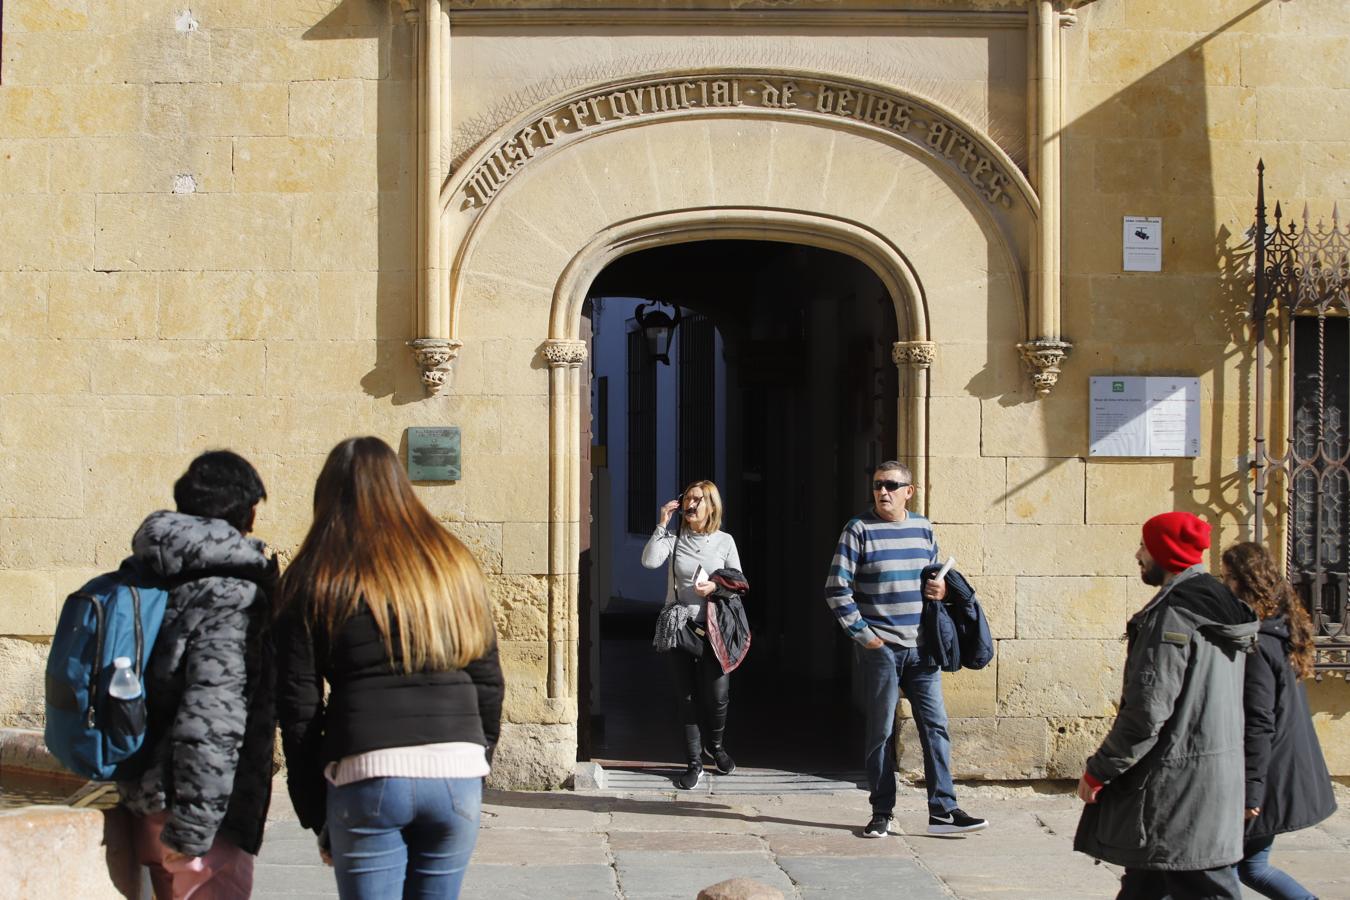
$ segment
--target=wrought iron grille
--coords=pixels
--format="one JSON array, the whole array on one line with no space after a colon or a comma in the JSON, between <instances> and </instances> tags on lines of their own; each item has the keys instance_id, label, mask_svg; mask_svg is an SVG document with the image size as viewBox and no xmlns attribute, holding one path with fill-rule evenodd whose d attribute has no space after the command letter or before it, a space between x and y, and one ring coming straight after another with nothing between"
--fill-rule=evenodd
<instances>
[{"instance_id":1,"label":"wrought iron grille","mask_svg":"<svg viewBox=\"0 0 1350 900\"><path fill-rule=\"evenodd\" d=\"M1275 503L1280 495L1267 499L1272 478L1283 476L1285 556L1288 577L1309 609L1317 633L1317 672L1350 673L1350 622L1346 610L1350 569L1350 445L1347 416L1350 411L1350 251L1350 227L1343 227L1334 206L1330 225L1310 222L1306 204L1300 221L1285 217L1278 201L1275 206L1273 226L1266 220L1263 164L1259 163L1254 243L1255 263L1255 295L1252 321L1256 363L1254 427L1255 539L1262 542L1267 503ZM1266 410L1267 332L1273 324L1284 339L1281 354L1287 374L1285 396L1269 398L1287 409L1283 453L1272 454Z\"/></svg>"}]
</instances>

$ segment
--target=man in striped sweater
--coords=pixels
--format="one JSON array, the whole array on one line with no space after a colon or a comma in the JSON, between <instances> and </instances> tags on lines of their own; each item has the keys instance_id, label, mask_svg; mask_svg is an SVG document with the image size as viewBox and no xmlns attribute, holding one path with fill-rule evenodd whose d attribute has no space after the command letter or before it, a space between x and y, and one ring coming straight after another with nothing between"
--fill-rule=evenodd
<instances>
[{"instance_id":1,"label":"man in striped sweater","mask_svg":"<svg viewBox=\"0 0 1350 900\"><path fill-rule=\"evenodd\" d=\"M874 470L872 484L873 508L848 522L840 537L825 586L826 601L846 633L853 639L862 675L866 710L866 767L873 815L862 834L876 839L889 834L896 796L894 719L901 690L910 701L922 750L929 809L928 833L953 834L984 829L988 822L968 815L957 806L950 766L950 744L939 667L926 661L919 646L921 613L924 602L940 602L946 595L946 582L934 580L921 584L921 570L938 561L938 548L929 519L905 509L914 492L910 470L898 461L886 461Z\"/></svg>"}]
</instances>

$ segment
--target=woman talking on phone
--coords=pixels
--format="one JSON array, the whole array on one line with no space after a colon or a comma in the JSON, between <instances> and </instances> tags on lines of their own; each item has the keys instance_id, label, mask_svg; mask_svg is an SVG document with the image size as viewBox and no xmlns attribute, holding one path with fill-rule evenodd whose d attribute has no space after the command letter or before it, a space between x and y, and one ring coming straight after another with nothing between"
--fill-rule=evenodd
<instances>
[{"instance_id":1,"label":"woman talking on phone","mask_svg":"<svg viewBox=\"0 0 1350 900\"><path fill-rule=\"evenodd\" d=\"M654 570L669 562L663 621L682 631L680 640L669 652L676 687L678 707L683 730L687 769L674 781L680 789L691 790L702 781L705 756L721 774L730 774L736 767L723 742L729 699L729 680L708 644L705 627L709 598L717 588L709 577L719 569L741 569L735 540L720 529L723 512L721 496L713 481L701 480L691 483L678 499L667 502L659 509L656 529L642 552L641 565ZM666 528L671 516L679 510L678 526L674 535Z\"/></svg>"}]
</instances>

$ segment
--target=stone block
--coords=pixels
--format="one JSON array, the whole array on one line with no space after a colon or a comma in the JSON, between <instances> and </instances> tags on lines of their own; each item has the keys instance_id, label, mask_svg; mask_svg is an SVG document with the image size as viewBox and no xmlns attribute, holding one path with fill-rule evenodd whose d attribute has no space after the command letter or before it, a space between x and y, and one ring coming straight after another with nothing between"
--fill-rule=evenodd
<instances>
[{"instance_id":1,"label":"stone block","mask_svg":"<svg viewBox=\"0 0 1350 900\"><path fill-rule=\"evenodd\" d=\"M290 236L291 257L297 270L308 271L372 271L378 268L382 237L379 223L383 216L380 195L375 192L353 192L339 193L305 193L297 196L292 230ZM279 233L268 236L274 241L281 237Z\"/></svg>"},{"instance_id":2,"label":"stone block","mask_svg":"<svg viewBox=\"0 0 1350 900\"><path fill-rule=\"evenodd\" d=\"M994 574L1039 575L1136 575L1137 565L1133 556L1138 546L1138 529L1130 526L1098 525L1077 526L1065 525L1008 525L986 527L984 550L984 571Z\"/></svg>"},{"instance_id":3,"label":"stone block","mask_svg":"<svg viewBox=\"0 0 1350 900\"><path fill-rule=\"evenodd\" d=\"M0 637L0 727L44 728L44 674L49 645L13 637Z\"/></svg>"},{"instance_id":4,"label":"stone block","mask_svg":"<svg viewBox=\"0 0 1350 900\"><path fill-rule=\"evenodd\" d=\"M1332 775L1343 778L1350 774L1350 681L1325 676L1321 681L1305 681L1309 707L1325 760Z\"/></svg>"},{"instance_id":5,"label":"stone block","mask_svg":"<svg viewBox=\"0 0 1350 900\"><path fill-rule=\"evenodd\" d=\"M1085 465L1081 459L1047 459L1009 458L1007 462L1008 473L1005 511L1007 523L1056 524L1081 524L1084 520L1085 498Z\"/></svg>"},{"instance_id":6,"label":"stone block","mask_svg":"<svg viewBox=\"0 0 1350 900\"><path fill-rule=\"evenodd\" d=\"M1114 722L1114 718L1102 717L1078 717L1053 718L1049 720L1050 754L1046 774L1049 778L1077 779L1082 775L1087 759L1096 752Z\"/></svg>"},{"instance_id":7,"label":"stone block","mask_svg":"<svg viewBox=\"0 0 1350 900\"><path fill-rule=\"evenodd\" d=\"M51 186L53 192L82 193L162 194L183 192L218 193L231 191L233 182L231 141L227 138L182 140L175 136L151 137L138 135L54 142L51 149ZM191 182L182 181L185 175Z\"/></svg>"},{"instance_id":8,"label":"stone block","mask_svg":"<svg viewBox=\"0 0 1350 900\"><path fill-rule=\"evenodd\" d=\"M0 184L5 185L5 194L34 193L47 193L49 182L49 160L50 142L34 140L0 140Z\"/></svg>"},{"instance_id":9,"label":"stone block","mask_svg":"<svg viewBox=\"0 0 1350 900\"><path fill-rule=\"evenodd\" d=\"M546 579L542 576L497 576L490 579L489 586L490 598L499 636L503 640L544 642L548 636L547 620L548 604Z\"/></svg>"},{"instance_id":10,"label":"stone block","mask_svg":"<svg viewBox=\"0 0 1350 900\"><path fill-rule=\"evenodd\" d=\"M1129 612L1126 599L1126 577L1044 577L1024 576L1017 579L1017 638L1022 639L1075 639L1090 638L1111 639L1123 636Z\"/></svg>"},{"instance_id":11,"label":"stone block","mask_svg":"<svg viewBox=\"0 0 1350 900\"><path fill-rule=\"evenodd\" d=\"M385 363L399 348L371 341L280 341L267 343L266 366L266 393L273 396L304 397L351 393L361 387L382 396L392 391L391 372Z\"/></svg>"},{"instance_id":12,"label":"stone block","mask_svg":"<svg viewBox=\"0 0 1350 900\"><path fill-rule=\"evenodd\" d=\"M173 508L172 485L185 469L190 459L186 454L176 451L170 453L128 448L99 453L91 448L83 459L86 506L91 511L122 510L124 539L129 542L131 532L139 524L142 511Z\"/></svg>"},{"instance_id":13,"label":"stone block","mask_svg":"<svg viewBox=\"0 0 1350 900\"><path fill-rule=\"evenodd\" d=\"M316 137L289 137L249 137L236 139L234 152L235 190L286 193L359 191L367 193L378 190L376 145L373 141Z\"/></svg>"},{"instance_id":14,"label":"stone block","mask_svg":"<svg viewBox=\"0 0 1350 900\"><path fill-rule=\"evenodd\" d=\"M1149 462L1093 459L1087 468L1087 522L1138 526L1154 515L1176 509L1190 509L1203 516L1205 511L1192 507L1190 495L1177 492L1176 486L1186 480L1186 473L1202 471L1202 460L1181 459L1164 462Z\"/></svg>"},{"instance_id":15,"label":"stone block","mask_svg":"<svg viewBox=\"0 0 1350 900\"><path fill-rule=\"evenodd\" d=\"M1166 147L1161 140L1132 138L1120 140L1102 140L1094 142L1093 154L1094 162L1093 184L1096 191L1108 194L1136 192L1157 194L1164 190L1163 163L1166 156Z\"/></svg>"},{"instance_id":16,"label":"stone block","mask_svg":"<svg viewBox=\"0 0 1350 900\"><path fill-rule=\"evenodd\" d=\"M58 611L55 602L55 587L52 575L47 572L16 570L0 570L0 635L37 636L46 636L54 633Z\"/></svg>"},{"instance_id":17,"label":"stone block","mask_svg":"<svg viewBox=\"0 0 1350 900\"><path fill-rule=\"evenodd\" d=\"M971 523L1002 522L1004 518L1004 500L1007 490L1007 460L1000 458L972 457L949 457L937 455L930 459L929 478L932 486L928 512L934 520L946 523Z\"/></svg>"},{"instance_id":18,"label":"stone block","mask_svg":"<svg viewBox=\"0 0 1350 900\"><path fill-rule=\"evenodd\" d=\"M939 521L935 525L935 535L938 543L940 556L944 561L949 556L954 556L957 561L957 566L963 574L970 576L979 575L985 572L983 546L985 538L985 525L948 525Z\"/></svg>"},{"instance_id":19,"label":"stone block","mask_svg":"<svg viewBox=\"0 0 1350 900\"><path fill-rule=\"evenodd\" d=\"M97 344L99 350L92 362L92 389L100 394L179 395L188 390L198 394L249 395L261 393L268 362L262 342L228 341L110 341Z\"/></svg>"},{"instance_id":20,"label":"stone block","mask_svg":"<svg viewBox=\"0 0 1350 900\"><path fill-rule=\"evenodd\" d=\"M541 522L512 522L503 524L502 547L502 571L507 574L542 574L548 571L548 524Z\"/></svg>"},{"instance_id":21,"label":"stone block","mask_svg":"<svg viewBox=\"0 0 1350 900\"><path fill-rule=\"evenodd\" d=\"M733 119L707 121L708 146L706 152L717 163L711 167L718 205L763 206L769 196L770 169L765 163L764 136L750 123Z\"/></svg>"},{"instance_id":22,"label":"stone block","mask_svg":"<svg viewBox=\"0 0 1350 900\"><path fill-rule=\"evenodd\" d=\"M50 277L46 272L0 272L0 340L45 336L47 332L47 294Z\"/></svg>"},{"instance_id":23,"label":"stone block","mask_svg":"<svg viewBox=\"0 0 1350 900\"><path fill-rule=\"evenodd\" d=\"M290 201L278 195L250 194L108 195L98 197L97 224L94 245L94 268L101 270L242 271L287 269L291 267L291 242L283 238L292 231Z\"/></svg>"},{"instance_id":24,"label":"stone block","mask_svg":"<svg viewBox=\"0 0 1350 900\"><path fill-rule=\"evenodd\" d=\"M42 806L0 811L0 880L14 896L42 900L66 897L79 897L100 900L140 896L142 872L131 843L132 825L128 812L120 808L101 811L54 806Z\"/></svg>"},{"instance_id":25,"label":"stone block","mask_svg":"<svg viewBox=\"0 0 1350 900\"><path fill-rule=\"evenodd\" d=\"M1050 458L1083 457L1087 451L1087 381L1072 374L1075 363L1072 354L1056 387L1048 397L1035 399L1029 378L1022 379L1016 390L995 399L982 400L981 438L983 454L987 456ZM1119 231L1119 218L1115 225Z\"/></svg>"},{"instance_id":26,"label":"stone block","mask_svg":"<svg viewBox=\"0 0 1350 900\"><path fill-rule=\"evenodd\" d=\"M319 275L289 272L204 272L160 272L159 337L175 340L241 340L335 339L352 338L351 310L321 294Z\"/></svg>"},{"instance_id":27,"label":"stone block","mask_svg":"<svg viewBox=\"0 0 1350 900\"><path fill-rule=\"evenodd\" d=\"M993 717L996 713L997 657L987 667L978 670L964 669L957 672L943 672L942 679L944 701L949 716L959 718Z\"/></svg>"},{"instance_id":28,"label":"stone block","mask_svg":"<svg viewBox=\"0 0 1350 900\"><path fill-rule=\"evenodd\" d=\"M502 570L502 524L493 522L448 521L442 524L467 547L486 575L499 575Z\"/></svg>"},{"instance_id":29,"label":"stone block","mask_svg":"<svg viewBox=\"0 0 1350 900\"><path fill-rule=\"evenodd\" d=\"M137 339L155 337L159 302L158 280L153 274L121 272L117 273L80 272L76 273L54 273L50 276L48 295L48 333L63 339L70 338Z\"/></svg>"},{"instance_id":30,"label":"stone block","mask_svg":"<svg viewBox=\"0 0 1350 900\"><path fill-rule=\"evenodd\" d=\"M20 574L14 570L37 570L68 566L86 566L95 560L95 541L93 531L85 520L23 517L0 519L0 568L0 584L6 575Z\"/></svg>"},{"instance_id":31,"label":"stone block","mask_svg":"<svg viewBox=\"0 0 1350 900\"><path fill-rule=\"evenodd\" d=\"M995 640L1016 637L1016 577L983 575L972 582L988 622L992 636Z\"/></svg>"},{"instance_id":32,"label":"stone block","mask_svg":"<svg viewBox=\"0 0 1350 900\"><path fill-rule=\"evenodd\" d=\"M929 409L929 441L932 452L946 457L956 456L975 457L981 456L981 407L979 398L945 396L938 402L933 402ZM938 365L942 365L940 355Z\"/></svg>"},{"instance_id":33,"label":"stone block","mask_svg":"<svg viewBox=\"0 0 1350 900\"><path fill-rule=\"evenodd\" d=\"M572 776L576 758L576 742L575 725L503 722L488 783L492 788L548 790L563 787Z\"/></svg>"},{"instance_id":34,"label":"stone block","mask_svg":"<svg viewBox=\"0 0 1350 900\"><path fill-rule=\"evenodd\" d=\"M6 29L18 32L81 31L90 26L90 6L95 6L87 0L35 0L35 2L22 4L6 18Z\"/></svg>"},{"instance_id":35,"label":"stone block","mask_svg":"<svg viewBox=\"0 0 1350 900\"><path fill-rule=\"evenodd\" d=\"M360 80L339 80L291 81L289 85L287 133L293 136L327 136L352 137L362 134L364 119L363 105L365 94Z\"/></svg>"},{"instance_id":36,"label":"stone block","mask_svg":"<svg viewBox=\"0 0 1350 900\"><path fill-rule=\"evenodd\" d=\"M955 778L990 780L1026 779L1043 777L1048 757L1048 738L1045 718L997 718L950 718L948 728L952 743L952 770ZM920 782L923 777L922 754L913 720L903 721L897 736L899 771L902 776Z\"/></svg>"},{"instance_id":37,"label":"stone block","mask_svg":"<svg viewBox=\"0 0 1350 900\"><path fill-rule=\"evenodd\" d=\"M1120 692L1124 655L1124 641L1086 640L1022 640L999 641L998 715L1003 716L1114 716Z\"/></svg>"},{"instance_id":38,"label":"stone block","mask_svg":"<svg viewBox=\"0 0 1350 900\"><path fill-rule=\"evenodd\" d=\"M167 136L189 134L201 137L225 136L282 135L287 134L287 83L151 83L145 109L145 131L150 134Z\"/></svg>"},{"instance_id":39,"label":"stone block","mask_svg":"<svg viewBox=\"0 0 1350 900\"><path fill-rule=\"evenodd\" d=\"M544 283L533 284L514 277L505 278L476 271L469 274L465 287L465 302L460 314L463 333L479 335L484 338L506 338L522 334L547 334L550 304L543 299L550 293ZM545 278L549 271L560 272L566 259L553 257L547 264L536 259L522 272L523 276ZM493 247L487 247L481 256L475 252L474 265L508 265L506 257L492 258ZM520 247L539 243L538 237L513 244L504 257L518 256ZM547 255L553 256L551 245Z\"/></svg>"},{"instance_id":40,"label":"stone block","mask_svg":"<svg viewBox=\"0 0 1350 900\"><path fill-rule=\"evenodd\" d=\"M52 450L8 452L0 456L0 517L33 517L59 519L81 518L85 511L84 479L78 451L73 448L64 456L54 457Z\"/></svg>"},{"instance_id":41,"label":"stone block","mask_svg":"<svg viewBox=\"0 0 1350 900\"><path fill-rule=\"evenodd\" d=\"M5 199L5 215L0 221L0 270L9 271L28 269L42 271L80 270L88 268L94 251L94 201L92 197L36 194L6 194ZM0 110L0 121L6 121L4 114ZM42 227L34 227L34 223L42 223Z\"/></svg>"},{"instance_id":42,"label":"stone block","mask_svg":"<svg viewBox=\"0 0 1350 900\"><path fill-rule=\"evenodd\" d=\"M244 27L214 28L211 35L211 55L208 80L226 82L273 82L360 79L380 79L387 75L387 67L381 57L380 40L355 33L344 35L339 31L314 39L299 39L294 32L261 25L251 17ZM334 12L304 17L297 13L296 19L307 18L302 27L312 28L321 15L326 25ZM255 10L263 15L270 11L266 6L259 8Z\"/></svg>"},{"instance_id":43,"label":"stone block","mask_svg":"<svg viewBox=\"0 0 1350 900\"><path fill-rule=\"evenodd\" d=\"M137 133L141 127L147 88L133 84L92 84L31 86L6 84L6 90L0 94L0 121L6 122L6 138L83 138Z\"/></svg>"}]
</instances>

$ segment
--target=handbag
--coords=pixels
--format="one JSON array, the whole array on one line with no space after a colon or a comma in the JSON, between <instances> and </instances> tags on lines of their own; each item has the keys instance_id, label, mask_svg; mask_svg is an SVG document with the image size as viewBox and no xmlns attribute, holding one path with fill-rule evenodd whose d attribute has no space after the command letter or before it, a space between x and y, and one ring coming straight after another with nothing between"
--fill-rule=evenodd
<instances>
[{"instance_id":1,"label":"handbag","mask_svg":"<svg viewBox=\"0 0 1350 900\"><path fill-rule=\"evenodd\" d=\"M706 628L690 620L676 632L676 644L675 649L682 650L697 659L701 657L705 649L708 645Z\"/></svg>"}]
</instances>

